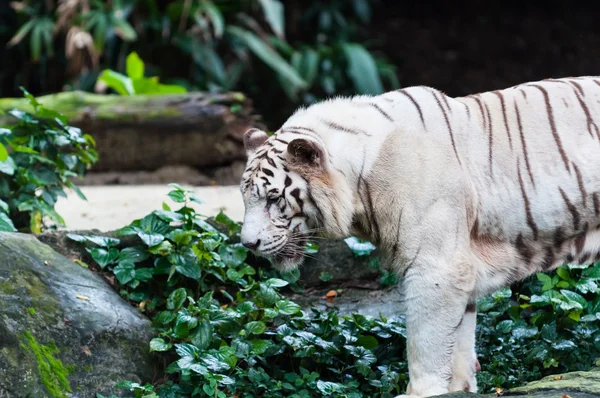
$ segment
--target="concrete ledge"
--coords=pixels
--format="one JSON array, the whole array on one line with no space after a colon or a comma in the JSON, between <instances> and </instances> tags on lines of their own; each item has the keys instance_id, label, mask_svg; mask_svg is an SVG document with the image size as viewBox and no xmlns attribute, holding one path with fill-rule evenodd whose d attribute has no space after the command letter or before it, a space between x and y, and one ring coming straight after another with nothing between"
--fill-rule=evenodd
<instances>
[{"instance_id":1,"label":"concrete ledge","mask_svg":"<svg viewBox=\"0 0 600 398\"><path fill-rule=\"evenodd\" d=\"M68 192L68 197L59 199L56 206L57 212L65 219L66 229L74 230L97 229L101 231L112 231L127 225L132 221L162 208L162 202L166 203L173 209L177 209L181 205L172 201L167 195L171 188L165 184L159 185L128 185L94 186L80 187L88 201L83 201L72 192ZM216 216L221 210L235 221L242 221L244 212L242 197L238 186L195 187L182 184L187 189L194 189L197 196L206 203L200 205L192 202L192 207L202 214L208 216Z\"/></svg>"}]
</instances>

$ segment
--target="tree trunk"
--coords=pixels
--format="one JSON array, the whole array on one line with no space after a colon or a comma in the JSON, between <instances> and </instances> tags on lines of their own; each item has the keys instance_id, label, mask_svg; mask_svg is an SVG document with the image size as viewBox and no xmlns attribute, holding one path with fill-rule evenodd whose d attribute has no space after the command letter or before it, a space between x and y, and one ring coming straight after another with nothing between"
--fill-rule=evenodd
<instances>
[{"instance_id":1,"label":"tree trunk","mask_svg":"<svg viewBox=\"0 0 600 398\"><path fill-rule=\"evenodd\" d=\"M40 103L67 116L70 124L93 136L97 143L99 162L93 167L93 171L154 170L167 165L183 165L195 167L208 167L221 165L245 159L242 136L244 132L251 127L261 127L258 116L253 115L251 101L240 93L213 94L205 93L192 93L176 95L143 95L133 96L99 95L83 92L65 92L37 98ZM14 108L26 111L32 111L26 99L0 98L0 110L6 111ZM0 125L12 124L15 120L7 115L1 115Z\"/></svg>"}]
</instances>

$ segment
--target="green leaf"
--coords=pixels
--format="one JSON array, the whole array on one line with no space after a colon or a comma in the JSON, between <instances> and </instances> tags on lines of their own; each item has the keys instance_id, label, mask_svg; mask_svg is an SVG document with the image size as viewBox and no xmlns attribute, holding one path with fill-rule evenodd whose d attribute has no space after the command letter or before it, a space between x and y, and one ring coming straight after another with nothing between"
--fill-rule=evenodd
<instances>
[{"instance_id":1,"label":"green leaf","mask_svg":"<svg viewBox=\"0 0 600 398\"><path fill-rule=\"evenodd\" d=\"M301 311L301 307L297 304L288 300L281 300L276 303L276 306L280 313L284 314L285 315L293 315L298 313Z\"/></svg>"},{"instance_id":2,"label":"green leaf","mask_svg":"<svg viewBox=\"0 0 600 398\"><path fill-rule=\"evenodd\" d=\"M8 158L8 153L5 146L1 143L0 144L0 162L3 162L7 160Z\"/></svg>"},{"instance_id":3,"label":"green leaf","mask_svg":"<svg viewBox=\"0 0 600 398\"><path fill-rule=\"evenodd\" d=\"M131 52L126 59L126 72L128 77L132 79L140 79L144 78L144 63L136 52Z\"/></svg>"},{"instance_id":4,"label":"green leaf","mask_svg":"<svg viewBox=\"0 0 600 398\"><path fill-rule=\"evenodd\" d=\"M287 281L281 279L275 278L271 278L264 282L266 284L271 287L278 288L286 286L289 284Z\"/></svg>"},{"instance_id":5,"label":"green leaf","mask_svg":"<svg viewBox=\"0 0 600 398\"><path fill-rule=\"evenodd\" d=\"M507 299L511 297L512 295L512 291L509 285L506 287L501 289L497 291L492 294L492 297L496 299Z\"/></svg>"},{"instance_id":6,"label":"green leaf","mask_svg":"<svg viewBox=\"0 0 600 398\"><path fill-rule=\"evenodd\" d=\"M94 260L102 268L106 267L107 265L115 263L118 259L119 253L118 249L114 248L111 248L108 250L104 248L86 248L86 249Z\"/></svg>"},{"instance_id":7,"label":"green leaf","mask_svg":"<svg viewBox=\"0 0 600 398\"><path fill-rule=\"evenodd\" d=\"M149 252L156 255L166 256L171 253L173 246L169 241L163 240L165 241L163 241L157 245L153 246L148 249L148 253ZM159 236L161 235L156 235Z\"/></svg>"},{"instance_id":8,"label":"green leaf","mask_svg":"<svg viewBox=\"0 0 600 398\"><path fill-rule=\"evenodd\" d=\"M310 86L312 86L318 74L319 62L320 58L318 52L311 48L307 48L301 52L296 52L292 58L292 63L301 76L307 83Z\"/></svg>"},{"instance_id":9,"label":"green leaf","mask_svg":"<svg viewBox=\"0 0 600 398\"><path fill-rule=\"evenodd\" d=\"M198 355L200 351L198 348L191 344L186 343L183 343L179 344L175 344L176 351L179 356L182 357L189 357L194 358Z\"/></svg>"},{"instance_id":10,"label":"green leaf","mask_svg":"<svg viewBox=\"0 0 600 398\"><path fill-rule=\"evenodd\" d=\"M209 321L203 321L193 332L190 336L192 344L194 344L198 349L203 350L207 349L211 342L213 337L213 330L212 326Z\"/></svg>"},{"instance_id":11,"label":"green leaf","mask_svg":"<svg viewBox=\"0 0 600 398\"><path fill-rule=\"evenodd\" d=\"M280 299L280 295L271 287L263 283L260 283L259 293L259 297L263 302L264 306L272 306Z\"/></svg>"},{"instance_id":12,"label":"green leaf","mask_svg":"<svg viewBox=\"0 0 600 398\"><path fill-rule=\"evenodd\" d=\"M571 302L574 302L579 304L581 309L585 309L587 306L587 301L584 297L577 293L569 290L560 290L560 293Z\"/></svg>"},{"instance_id":13,"label":"green leaf","mask_svg":"<svg viewBox=\"0 0 600 398\"><path fill-rule=\"evenodd\" d=\"M91 242L99 246L107 248L118 245L120 243L120 239L105 236L87 235L85 237L87 241Z\"/></svg>"},{"instance_id":14,"label":"green leaf","mask_svg":"<svg viewBox=\"0 0 600 398\"><path fill-rule=\"evenodd\" d=\"M341 46L348 64L348 68L347 72L354 84L356 91L361 94L366 94L375 95L383 93L383 88L375 61L370 53L362 45L353 43L345 43Z\"/></svg>"},{"instance_id":15,"label":"green leaf","mask_svg":"<svg viewBox=\"0 0 600 398\"><path fill-rule=\"evenodd\" d=\"M115 32L119 37L125 41L135 41L137 38L137 34L135 30L126 20L119 18L113 18L113 27Z\"/></svg>"},{"instance_id":16,"label":"green leaf","mask_svg":"<svg viewBox=\"0 0 600 398\"><path fill-rule=\"evenodd\" d=\"M234 351L235 355L239 358L245 358L250 352L250 343L247 341L240 339L242 338L237 338L232 341L231 347L235 350Z\"/></svg>"},{"instance_id":17,"label":"green leaf","mask_svg":"<svg viewBox=\"0 0 600 398\"><path fill-rule=\"evenodd\" d=\"M8 215L6 213L0 212L0 231L5 232L16 232L17 230L14 225L12 221Z\"/></svg>"},{"instance_id":18,"label":"green leaf","mask_svg":"<svg viewBox=\"0 0 600 398\"><path fill-rule=\"evenodd\" d=\"M318 380L317 383L317 388L320 393L324 395L328 396L333 394L342 392L344 389L342 384Z\"/></svg>"},{"instance_id":19,"label":"green leaf","mask_svg":"<svg viewBox=\"0 0 600 398\"><path fill-rule=\"evenodd\" d=\"M567 281L570 279L570 275L568 270L565 268L564 268L561 267L556 269L556 274L559 275L560 278L566 281Z\"/></svg>"},{"instance_id":20,"label":"green leaf","mask_svg":"<svg viewBox=\"0 0 600 398\"><path fill-rule=\"evenodd\" d=\"M512 335L516 340L531 338L537 335L539 329L535 326L517 326L519 327L515 327L512 331Z\"/></svg>"},{"instance_id":21,"label":"green leaf","mask_svg":"<svg viewBox=\"0 0 600 398\"><path fill-rule=\"evenodd\" d=\"M113 270L113 272L118 280L122 284L126 284L131 281L135 278L135 263L128 261L123 261L118 264Z\"/></svg>"},{"instance_id":22,"label":"green leaf","mask_svg":"<svg viewBox=\"0 0 600 398\"><path fill-rule=\"evenodd\" d=\"M263 322L259 321L252 321L252 322L247 323L245 328L249 333L254 334L261 334L265 332L266 330L266 326Z\"/></svg>"},{"instance_id":23,"label":"green leaf","mask_svg":"<svg viewBox=\"0 0 600 398\"><path fill-rule=\"evenodd\" d=\"M190 244L191 240L195 237L199 235L198 231L194 230L183 230L179 229L173 231L167 235L167 238L179 244L186 245Z\"/></svg>"},{"instance_id":24,"label":"green leaf","mask_svg":"<svg viewBox=\"0 0 600 398\"><path fill-rule=\"evenodd\" d=\"M227 26L228 33L243 43L261 60L284 78L294 91L300 90L307 87L306 82L301 78L293 67L289 64L275 51L252 32L235 26Z\"/></svg>"},{"instance_id":25,"label":"green leaf","mask_svg":"<svg viewBox=\"0 0 600 398\"><path fill-rule=\"evenodd\" d=\"M180 308L183 304L187 296L187 294L185 288L179 288L175 290L169 295L169 296L167 300L167 307L168 309L173 310Z\"/></svg>"},{"instance_id":26,"label":"green leaf","mask_svg":"<svg viewBox=\"0 0 600 398\"><path fill-rule=\"evenodd\" d=\"M366 376L370 370L370 366L376 362L376 357L371 351L359 346L354 348L351 352L356 358L356 364L358 367L360 373Z\"/></svg>"},{"instance_id":27,"label":"green leaf","mask_svg":"<svg viewBox=\"0 0 600 398\"><path fill-rule=\"evenodd\" d=\"M247 254L247 250L241 245L220 245L218 252L222 261L231 266L238 266L242 264L246 260Z\"/></svg>"},{"instance_id":28,"label":"green leaf","mask_svg":"<svg viewBox=\"0 0 600 398\"><path fill-rule=\"evenodd\" d=\"M508 333L511 331L514 322L511 320L506 320L499 322L496 326L496 330L497 330L503 333Z\"/></svg>"},{"instance_id":29,"label":"green leaf","mask_svg":"<svg viewBox=\"0 0 600 398\"><path fill-rule=\"evenodd\" d=\"M252 354L257 355L261 355L263 354L270 348L274 345L271 341L267 340L262 340L256 339L251 341L252 351L251 349Z\"/></svg>"},{"instance_id":30,"label":"green leaf","mask_svg":"<svg viewBox=\"0 0 600 398\"><path fill-rule=\"evenodd\" d=\"M13 175L16 169L16 165L13 159L9 156L5 161L0 161L0 172L9 175Z\"/></svg>"},{"instance_id":31,"label":"green leaf","mask_svg":"<svg viewBox=\"0 0 600 398\"><path fill-rule=\"evenodd\" d=\"M283 5L280 1L276 0L260 0L264 15L266 20L275 34L280 38L284 37L285 24L284 9Z\"/></svg>"},{"instance_id":32,"label":"green leaf","mask_svg":"<svg viewBox=\"0 0 600 398\"><path fill-rule=\"evenodd\" d=\"M561 340L557 342L553 344L552 343L552 348L563 351L576 349L577 345L573 342L569 340Z\"/></svg>"},{"instance_id":33,"label":"green leaf","mask_svg":"<svg viewBox=\"0 0 600 398\"><path fill-rule=\"evenodd\" d=\"M6 213L9 213L9 206L4 200L0 199L0 209Z\"/></svg>"},{"instance_id":34,"label":"green leaf","mask_svg":"<svg viewBox=\"0 0 600 398\"><path fill-rule=\"evenodd\" d=\"M189 278L197 280L201 277L201 269L197 258L192 254L187 253L186 255L180 254L173 254L169 255L169 259L176 267L176 271L181 274Z\"/></svg>"},{"instance_id":35,"label":"green leaf","mask_svg":"<svg viewBox=\"0 0 600 398\"><path fill-rule=\"evenodd\" d=\"M333 277L330 273L326 271L322 271L320 274L319 279L324 282L330 281Z\"/></svg>"},{"instance_id":36,"label":"green leaf","mask_svg":"<svg viewBox=\"0 0 600 398\"><path fill-rule=\"evenodd\" d=\"M174 202L179 203L184 203L186 199L186 193L179 190L173 190L169 192L168 195Z\"/></svg>"},{"instance_id":37,"label":"green leaf","mask_svg":"<svg viewBox=\"0 0 600 398\"><path fill-rule=\"evenodd\" d=\"M546 291L552 289L554 286L552 279L549 275L542 273L537 273L536 276L539 281L543 282L542 291Z\"/></svg>"},{"instance_id":38,"label":"green leaf","mask_svg":"<svg viewBox=\"0 0 600 398\"><path fill-rule=\"evenodd\" d=\"M138 234L137 234L144 243L150 247L156 246L158 245L164 240L164 236L160 234L151 234L142 232L138 232Z\"/></svg>"},{"instance_id":39,"label":"green leaf","mask_svg":"<svg viewBox=\"0 0 600 398\"><path fill-rule=\"evenodd\" d=\"M66 183L67 186L73 190L80 199L87 201L87 199L86 197L80 189L80 188L75 185L72 181L68 180Z\"/></svg>"},{"instance_id":40,"label":"green leaf","mask_svg":"<svg viewBox=\"0 0 600 398\"><path fill-rule=\"evenodd\" d=\"M363 347L366 349L371 350L379 346L379 342L378 341L375 337L371 336L367 336L361 335L357 340L355 344Z\"/></svg>"},{"instance_id":41,"label":"green leaf","mask_svg":"<svg viewBox=\"0 0 600 398\"><path fill-rule=\"evenodd\" d=\"M134 95L135 93L133 85L132 80L126 76L117 72L107 69L102 72L99 76L97 80L105 83L108 87L112 89L121 95Z\"/></svg>"},{"instance_id":42,"label":"green leaf","mask_svg":"<svg viewBox=\"0 0 600 398\"><path fill-rule=\"evenodd\" d=\"M204 9L209 17L213 26L214 33L215 37L219 38L223 35L224 29L224 19L219 8L209 1L205 2L202 2L201 5Z\"/></svg>"},{"instance_id":43,"label":"green leaf","mask_svg":"<svg viewBox=\"0 0 600 398\"><path fill-rule=\"evenodd\" d=\"M154 274L154 269L152 268L139 268L135 269L134 279L138 281L145 282L146 282L152 279Z\"/></svg>"},{"instance_id":44,"label":"green leaf","mask_svg":"<svg viewBox=\"0 0 600 398\"><path fill-rule=\"evenodd\" d=\"M140 219L140 227L142 231L151 234L158 234L163 235L167 233L170 229L169 223L164 221L159 217L155 214L150 214Z\"/></svg>"},{"instance_id":45,"label":"green leaf","mask_svg":"<svg viewBox=\"0 0 600 398\"><path fill-rule=\"evenodd\" d=\"M121 250L119 254L119 259L118 257L119 262L124 261L130 261L134 263L140 262L145 260L149 258L149 254L143 247L139 246L130 246L132 247L127 247Z\"/></svg>"},{"instance_id":46,"label":"green leaf","mask_svg":"<svg viewBox=\"0 0 600 398\"><path fill-rule=\"evenodd\" d=\"M153 338L150 342L150 352L156 351L161 352L167 351L171 349L172 345L173 344L165 342L162 338Z\"/></svg>"}]
</instances>

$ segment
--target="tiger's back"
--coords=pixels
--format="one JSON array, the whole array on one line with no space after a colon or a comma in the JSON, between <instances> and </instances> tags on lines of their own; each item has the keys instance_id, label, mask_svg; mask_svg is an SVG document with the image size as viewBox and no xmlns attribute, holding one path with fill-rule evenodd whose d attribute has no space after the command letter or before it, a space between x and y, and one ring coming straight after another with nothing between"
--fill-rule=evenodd
<instances>
[{"instance_id":1,"label":"tiger's back","mask_svg":"<svg viewBox=\"0 0 600 398\"><path fill-rule=\"evenodd\" d=\"M478 139L471 138L466 144L469 154L468 169L477 191L478 205L471 235L473 245L491 266L487 273L498 276L498 269L504 269L505 280L499 283L510 283L536 271L546 271L568 262L584 263L600 259L600 128L600 80L595 78L549 80L521 85L503 90L479 94L457 99L468 109L467 118L478 127L482 134Z\"/></svg>"}]
</instances>

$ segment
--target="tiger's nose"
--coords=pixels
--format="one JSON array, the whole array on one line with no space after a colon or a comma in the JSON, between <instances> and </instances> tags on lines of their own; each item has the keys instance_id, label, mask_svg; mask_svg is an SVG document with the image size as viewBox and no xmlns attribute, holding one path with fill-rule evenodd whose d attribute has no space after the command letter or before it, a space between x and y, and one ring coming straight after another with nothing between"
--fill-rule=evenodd
<instances>
[{"instance_id":1,"label":"tiger's nose","mask_svg":"<svg viewBox=\"0 0 600 398\"><path fill-rule=\"evenodd\" d=\"M243 246L251 250L254 250L258 248L260 244L260 239L257 240L253 242L242 242Z\"/></svg>"}]
</instances>

